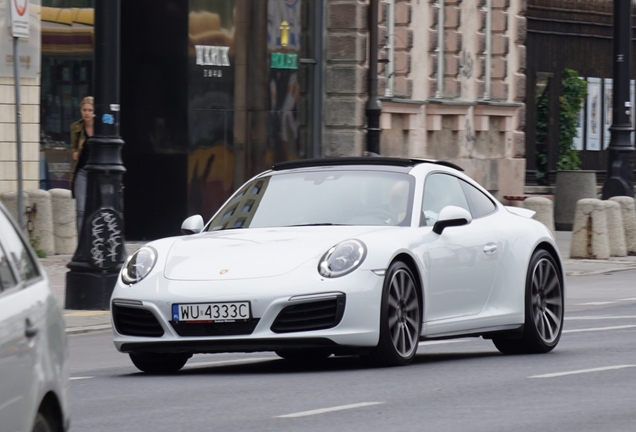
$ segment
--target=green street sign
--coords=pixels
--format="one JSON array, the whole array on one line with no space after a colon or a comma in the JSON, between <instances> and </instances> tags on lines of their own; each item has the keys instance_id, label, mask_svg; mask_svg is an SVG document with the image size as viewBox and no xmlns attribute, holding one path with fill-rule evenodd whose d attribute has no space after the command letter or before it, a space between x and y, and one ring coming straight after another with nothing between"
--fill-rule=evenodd
<instances>
[{"instance_id":1,"label":"green street sign","mask_svg":"<svg viewBox=\"0 0 636 432\"><path fill-rule=\"evenodd\" d=\"M271 68L276 69L298 69L298 54L278 53L271 53Z\"/></svg>"}]
</instances>

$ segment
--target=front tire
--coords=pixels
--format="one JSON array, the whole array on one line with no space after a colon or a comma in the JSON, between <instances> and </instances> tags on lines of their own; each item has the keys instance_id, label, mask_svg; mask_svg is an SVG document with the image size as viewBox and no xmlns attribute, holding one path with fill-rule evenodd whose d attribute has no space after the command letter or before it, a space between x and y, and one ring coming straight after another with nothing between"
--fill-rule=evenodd
<instances>
[{"instance_id":1,"label":"front tire","mask_svg":"<svg viewBox=\"0 0 636 432\"><path fill-rule=\"evenodd\" d=\"M38 412L34 423L33 432L54 432L54 430L46 416L44 415L40 412Z\"/></svg>"},{"instance_id":2,"label":"front tire","mask_svg":"<svg viewBox=\"0 0 636 432\"><path fill-rule=\"evenodd\" d=\"M371 354L371 358L377 363L384 366L399 366L409 364L415 356L418 348L422 321L420 292L412 272L406 264L400 261L396 261L388 268L383 288L380 321L380 338L378 344Z\"/></svg>"},{"instance_id":3,"label":"front tire","mask_svg":"<svg viewBox=\"0 0 636 432\"><path fill-rule=\"evenodd\" d=\"M129 355L134 365L143 372L154 374L169 374L178 372L186 363L192 355L190 354L176 353L130 353Z\"/></svg>"},{"instance_id":4,"label":"front tire","mask_svg":"<svg viewBox=\"0 0 636 432\"><path fill-rule=\"evenodd\" d=\"M564 311L563 279L552 255L544 250L537 250L533 255L529 265L525 293L525 319L523 335L521 339L500 339L494 338L493 342L499 351L505 354L546 353L552 351L560 340L563 325Z\"/></svg>"}]
</instances>

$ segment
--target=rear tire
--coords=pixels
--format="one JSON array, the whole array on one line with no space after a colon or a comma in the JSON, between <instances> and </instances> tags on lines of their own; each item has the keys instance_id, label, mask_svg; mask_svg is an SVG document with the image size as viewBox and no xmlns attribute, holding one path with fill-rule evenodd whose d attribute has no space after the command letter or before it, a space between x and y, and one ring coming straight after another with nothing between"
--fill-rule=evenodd
<instances>
[{"instance_id":1,"label":"rear tire","mask_svg":"<svg viewBox=\"0 0 636 432\"><path fill-rule=\"evenodd\" d=\"M178 372L186 363L192 355L190 354L176 353L130 353L129 355L134 365L143 372L154 374L169 374Z\"/></svg>"},{"instance_id":2,"label":"rear tire","mask_svg":"<svg viewBox=\"0 0 636 432\"><path fill-rule=\"evenodd\" d=\"M546 353L552 351L560 340L563 324L564 312L563 279L554 259L551 254L544 250L537 250L533 255L529 265L526 282L525 299L525 320L523 336L517 339L511 339L493 338L493 343L499 351L505 354L521 354Z\"/></svg>"},{"instance_id":3,"label":"rear tire","mask_svg":"<svg viewBox=\"0 0 636 432\"><path fill-rule=\"evenodd\" d=\"M371 361L382 366L400 366L410 364L417 352L421 330L422 320L420 292L414 277L409 267L401 261L395 261L387 271L383 288L380 319L380 338L378 344L369 356Z\"/></svg>"}]
</instances>

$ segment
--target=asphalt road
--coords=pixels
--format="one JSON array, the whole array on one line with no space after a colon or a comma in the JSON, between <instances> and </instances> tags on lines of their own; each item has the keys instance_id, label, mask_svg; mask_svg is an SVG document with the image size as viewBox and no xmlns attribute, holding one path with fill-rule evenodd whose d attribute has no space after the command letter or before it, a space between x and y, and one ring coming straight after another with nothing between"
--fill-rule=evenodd
<instances>
[{"instance_id":1,"label":"asphalt road","mask_svg":"<svg viewBox=\"0 0 636 432\"><path fill-rule=\"evenodd\" d=\"M365 366L356 358L331 358L318 365L304 365L287 362L270 353L202 355L193 357L180 373L170 376L150 376L138 373L127 357L114 349L110 331L70 336L72 431L331 431L538 431L636 431L636 271L604 275L568 278L569 285L564 333L558 348L548 355L502 356L489 341L478 339L462 339L422 344L412 366L397 368L373 368Z\"/></svg>"}]
</instances>

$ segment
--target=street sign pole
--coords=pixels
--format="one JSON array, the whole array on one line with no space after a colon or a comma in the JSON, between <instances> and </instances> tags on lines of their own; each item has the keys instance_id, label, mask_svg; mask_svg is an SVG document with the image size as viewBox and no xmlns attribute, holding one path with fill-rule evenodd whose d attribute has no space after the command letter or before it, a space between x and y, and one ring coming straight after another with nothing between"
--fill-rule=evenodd
<instances>
[{"instance_id":1,"label":"street sign pole","mask_svg":"<svg viewBox=\"0 0 636 432\"><path fill-rule=\"evenodd\" d=\"M381 106L377 91L378 83L377 71L378 63L378 26L379 4L378 0L371 0L368 13L369 49L368 91L368 99L366 105L367 128L366 149L369 154L380 154L380 138L381 130L380 126Z\"/></svg>"},{"instance_id":2,"label":"street sign pole","mask_svg":"<svg viewBox=\"0 0 636 432\"><path fill-rule=\"evenodd\" d=\"M24 210L23 187L22 156L21 133L21 114L20 91L19 63L18 42L19 37L13 37L14 80L15 84L16 138L17 174L17 203L18 223L22 231L25 227L24 220L25 208Z\"/></svg>"},{"instance_id":3,"label":"street sign pole","mask_svg":"<svg viewBox=\"0 0 636 432\"><path fill-rule=\"evenodd\" d=\"M28 39L29 35L29 0L16 0L9 2L11 10L10 12L11 20L11 33L13 37L13 58L14 72L15 94L16 134L17 183L17 204L18 222L21 229L25 229L24 218L23 181L22 162L21 127L20 79L19 72L19 48L18 43L20 38Z\"/></svg>"}]
</instances>

